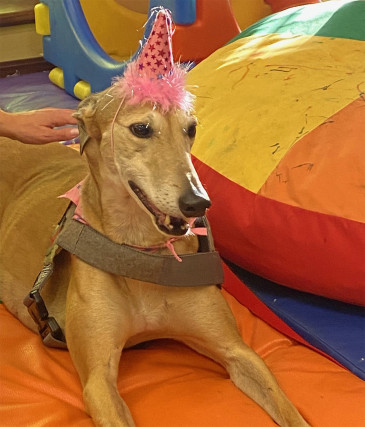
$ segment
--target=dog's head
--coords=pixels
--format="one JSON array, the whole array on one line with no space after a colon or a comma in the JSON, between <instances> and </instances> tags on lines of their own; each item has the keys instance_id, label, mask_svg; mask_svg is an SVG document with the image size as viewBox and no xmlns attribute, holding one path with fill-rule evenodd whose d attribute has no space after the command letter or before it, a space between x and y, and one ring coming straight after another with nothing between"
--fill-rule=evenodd
<instances>
[{"instance_id":1,"label":"dog's head","mask_svg":"<svg viewBox=\"0 0 365 427\"><path fill-rule=\"evenodd\" d=\"M195 138L197 120L190 110L176 109L163 113L156 104L147 103L143 105L129 105L113 92L113 87L101 93L93 95L81 102L78 110L75 115L79 121L81 153L85 152L89 162L91 174L98 174L100 180L105 174L112 175L136 202L150 215L158 229L165 234L178 236L186 233L189 228L189 218L203 216L210 203L208 196L199 179L191 161L190 151Z\"/></svg>"}]
</instances>

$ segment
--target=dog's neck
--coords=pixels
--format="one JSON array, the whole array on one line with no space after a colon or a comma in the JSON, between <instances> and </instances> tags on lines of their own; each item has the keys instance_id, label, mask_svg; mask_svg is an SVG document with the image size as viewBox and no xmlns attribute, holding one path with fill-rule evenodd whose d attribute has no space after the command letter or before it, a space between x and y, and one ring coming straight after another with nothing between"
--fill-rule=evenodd
<instances>
[{"instance_id":1,"label":"dog's neck","mask_svg":"<svg viewBox=\"0 0 365 427\"><path fill-rule=\"evenodd\" d=\"M142 208L138 204L116 177L106 174L102 177L89 174L83 182L81 194L81 200L83 217L89 225L112 240L118 243L123 243L134 246L148 248L165 244L171 237L159 231L148 213ZM173 243L176 252L181 254L186 253L196 252L197 248L197 240L195 236L191 235L182 238ZM161 253L170 253L168 249L160 249Z\"/></svg>"}]
</instances>

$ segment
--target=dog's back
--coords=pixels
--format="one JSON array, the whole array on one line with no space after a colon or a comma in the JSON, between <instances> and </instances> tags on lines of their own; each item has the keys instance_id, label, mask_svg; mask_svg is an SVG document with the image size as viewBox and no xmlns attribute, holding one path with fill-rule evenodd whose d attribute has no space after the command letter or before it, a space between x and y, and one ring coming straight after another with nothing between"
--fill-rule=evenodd
<instances>
[{"instance_id":1,"label":"dog's back","mask_svg":"<svg viewBox=\"0 0 365 427\"><path fill-rule=\"evenodd\" d=\"M0 138L0 157L1 161L0 176L0 297L12 312L25 321L29 318L22 306L12 306L11 301L22 301L26 294L30 289L35 278L41 269L45 251L50 244L50 238L57 223L67 206L67 200L57 198L73 186L85 176L87 167L81 157L76 151L58 144L50 144L41 146L27 145L5 138Z\"/></svg>"}]
</instances>

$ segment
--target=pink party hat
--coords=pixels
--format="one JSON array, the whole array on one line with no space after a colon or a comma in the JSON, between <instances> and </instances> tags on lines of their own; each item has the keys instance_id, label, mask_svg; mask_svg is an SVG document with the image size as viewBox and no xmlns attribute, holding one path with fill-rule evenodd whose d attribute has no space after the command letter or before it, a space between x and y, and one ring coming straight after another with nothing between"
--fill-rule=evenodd
<instances>
[{"instance_id":1,"label":"pink party hat","mask_svg":"<svg viewBox=\"0 0 365 427\"><path fill-rule=\"evenodd\" d=\"M130 105L141 104L149 102L154 104L158 104L164 113L174 108L191 109L193 104L193 95L189 92L185 90L185 77L187 69L179 64L175 64L173 60L171 39L173 34L172 25L172 20L170 12L162 7L155 11L155 20L151 32L138 57L127 65L124 75L115 79L115 86L121 93L120 95L125 98L126 103Z\"/></svg>"}]
</instances>

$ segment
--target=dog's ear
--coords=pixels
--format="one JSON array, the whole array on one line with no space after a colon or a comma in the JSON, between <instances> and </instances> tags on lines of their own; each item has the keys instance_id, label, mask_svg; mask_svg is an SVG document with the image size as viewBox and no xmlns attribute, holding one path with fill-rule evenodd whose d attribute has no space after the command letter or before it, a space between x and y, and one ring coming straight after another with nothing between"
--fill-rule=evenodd
<instances>
[{"instance_id":1,"label":"dog's ear","mask_svg":"<svg viewBox=\"0 0 365 427\"><path fill-rule=\"evenodd\" d=\"M91 95L85 99L86 100L81 101L76 112L72 115L78 120L79 133L80 145L80 154L83 154L84 149L87 142L92 138L100 138L100 131L96 124L94 117L98 101L98 95Z\"/></svg>"},{"instance_id":2,"label":"dog's ear","mask_svg":"<svg viewBox=\"0 0 365 427\"><path fill-rule=\"evenodd\" d=\"M74 117L78 119L79 138L80 144L80 153L82 156L84 149L84 148L87 142L89 141L90 137L87 132L86 129L84 122L81 119L80 121L78 114L80 113L76 113L75 112Z\"/></svg>"}]
</instances>

